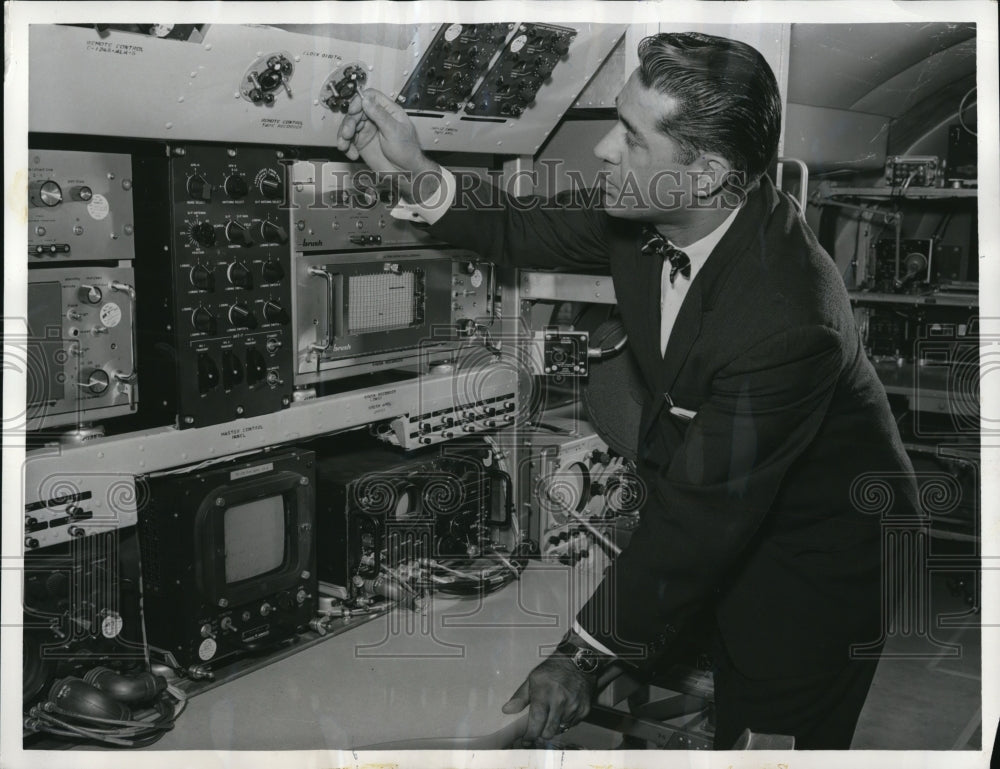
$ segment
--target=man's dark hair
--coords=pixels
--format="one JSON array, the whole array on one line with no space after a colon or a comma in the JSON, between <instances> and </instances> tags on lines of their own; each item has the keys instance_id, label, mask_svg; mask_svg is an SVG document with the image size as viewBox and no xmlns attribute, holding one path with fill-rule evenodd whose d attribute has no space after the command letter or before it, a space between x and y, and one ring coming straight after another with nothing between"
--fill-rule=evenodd
<instances>
[{"instance_id":1,"label":"man's dark hair","mask_svg":"<svg viewBox=\"0 0 1000 769\"><path fill-rule=\"evenodd\" d=\"M781 103L776 79L769 65L757 50L744 43L721 37L692 32L688 33L663 33L643 39L638 48L640 61L639 72L641 84L678 100L677 108L659 123L659 129L678 143L687 157L678 158L679 162L691 163L700 152L713 152L727 159L736 173L746 175L746 185L751 185L765 173L777 153L781 116Z\"/></svg>"}]
</instances>

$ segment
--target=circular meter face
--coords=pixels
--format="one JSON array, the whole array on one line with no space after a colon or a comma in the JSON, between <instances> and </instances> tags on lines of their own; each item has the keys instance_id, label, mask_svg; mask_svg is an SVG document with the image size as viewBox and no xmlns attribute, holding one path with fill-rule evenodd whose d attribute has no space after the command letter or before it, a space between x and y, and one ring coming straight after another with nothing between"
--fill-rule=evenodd
<instances>
[{"instance_id":1,"label":"circular meter face","mask_svg":"<svg viewBox=\"0 0 1000 769\"><path fill-rule=\"evenodd\" d=\"M114 328L122 321L122 312L120 307L116 303L110 302L102 306L99 313L99 317L102 325L108 328Z\"/></svg>"},{"instance_id":2,"label":"circular meter face","mask_svg":"<svg viewBox=\"0 0 1000 769\"><path fill-rule=\"evenodd\" d=\"M477 288L481 286L483 281L483 275L480 269L475 269L470 278L470 282L473 287Z\"/></svg>"}]
</instances>

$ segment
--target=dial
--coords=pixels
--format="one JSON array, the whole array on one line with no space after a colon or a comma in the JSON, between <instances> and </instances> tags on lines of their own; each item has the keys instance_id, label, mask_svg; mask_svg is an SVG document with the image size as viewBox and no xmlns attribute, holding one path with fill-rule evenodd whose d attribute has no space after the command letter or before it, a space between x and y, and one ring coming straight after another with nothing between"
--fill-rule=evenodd
<instances>
[{"instance_id":1,"label":"dial","mask_svg":"<svg viewBox=\"0 0 1000 769\"><path fill-rule=\"evenodd\" d=\"M214 290L214 272L204 265L199 263L194 265L191 269L189 275L190 282L196 289L206 291Z\"/></svg>"},{"instance_id":2,"label":"dial","mask_svg":"<svg viewBox=\"0 0 1000 769\"><path fill-rule=\"evenodd\" d=\"M81 285L78 290L78 299L82 302L89 304L96 304L100 302L103 297L101 290L99 287L91 285Z\"/></svg>"},{"instance_id":3,"label":"dial","mask_svg":"<svg viewBox=\"0 0 1000 769\"><path fill-rule=\"evenodd\" d=\"M231 220L226 223L225 230L225 236L230 243L247 247L252 246L254 242L249 232L245 226L234 220Z\"/></svg>"},{"instance_id":4,"label":"dial","mask_svg":"<svg viewBox=\"0 0 1000 769\"><path fill-rule=\"evenodd\" d=\"M260 226L260 233L262 241L266 243L282 244L287 242L288 238L287 231L275 222L268 220L264 220Z\"/></svg>"},{"instance_id":5,"label":"dial","mask_svg":"<svg viewBox=\"0 0 1000 769\"><path fill-rule=\"evenodd\" d=\"M56 181L49 180L42 183L38 190L38 197L43 205L49 207L53 207L58 205L63 202L63 194L60 186Z\"/></svg>"},{"instance_id":6,"label":"dial","mask_svg":"<svg viewBox=\"0 0 1000 769\"><path fill-rule=\"evenodd\" d=\"M470 282L471 286L475 288L479 288L482 284L483 280L483 274L481 270L477 268L471 273L470 278Z\"/></svg>"},{"instance_id":7,"label":"dial","mask_svg":"<svg viewBox=\"0 0 1000 769\"><path fill-rule=\"evenodd\" d=\"M97 395L104 393L108 388L110 384L110 376L102 369L96 369L90 372L85 381L81 382L81 386L88 390L91 393Z\"/></svg>"},{"instance_id":8,"label":"dial","mask_svg":"<svg viewBox=\"0 0 1000 769\"><path fill-rule=\"evenodd\" d=\"M263 304L263 314L266 321L270 323L288 324L289 320L289 315L281 305L274 301L268 300Z\"/></svg>"},{"instance_id":9,"label":"dial","mask_svg":"<svg viewBox=\"0 0 1000 769\"><path fill-rule=\"evenodd\" d=\"M284 278L285 272L281 262L274 258L270 258L262 266L262 276L265 282L271 283L280 281Z\"/></svg>"},{"instance_id":10,"label":"dial","mask_svg":"<svg viewBox=\"0 0 1000 769\"><path fill-rule=\"evenodd\" d=\"M224 190L227 196L231 198L237 199L245 197L248 193L249 189L246 179L242 175L236 174L232 174L225 179L224 186Z\"/></svg>"},{"instance_id":11,"label":"dial","mask_svg":"<svg viewBox=\"0 0 1000 769\"><path fill-rule=\"evenodd\" d=\"M210 222L194 222L190 228L190 234L191 238L195 243L204 248L210 247L214 245L216 241L216 236L214 228Z\"/></svg>"},{"instance_id":12,"label":"dial","mask_svg":"<svg viewBox=\"0 0 1000 769\"><path fill-rule=\"evenodd\" d=\"M237 287L247 289L251 289L253 285L252 275L248 267L244 264L240 262L232 262L227 269L227 278L231 284Z\"/></svg>"},{"instance_id":13,"label":"dial","mask_svg":"<svg viewBox=\"0 0 1000 769\"><path fill-rule=\"evenodd\" d=\"M74 199L84 202L89 202L93 197L93 191L89 186L81 185L73 188L71 192Z\"/></svg>"},{"instance_id":14,"label":"dial","mask_svg":"<svg viewBox=\"0 0 1000 769\"><path fill-rule=\"evenodd\" d=\"M219 372L216 363L208 353L199 353L197 361L198 379L199 392L205 394L214 388L219 383Z\"/></svg>"},{"instance_id":15,"label":"dial","mask_svg":"<svg viewBox=\"0 0 1000 769\"><path fill-rule=\"evenodd\" d=\"M283 193L283 186L282 179L278 172L271 168L260 169L255 178L255 184L262 197L268 199L277 199L281 197Z\"/></svg>"},{"instance_id":16,"label":"dial","mask_svg":"<svg viewBox=\"0 0 1000 769\"><path fill-rule=\"evenodd\" d=\"M204 306L199 306L192 312L191 321L192 325L196 331L209 334L214 333L216 325L216 318L214 314Z\"/></svg>"},{"instance_id":17,"label":"dial","mask_svg":"<svg viewBox=\"0 0 1000 769\"><path fill-rule=\"evenodd\" d=\"M228 317L232 326L236 327L251 328L255 328L257 323L252 311L246 303L241 301L231 305L228 311Z\"/></svg>"},{"instance_id":18,"label":"dial","mask_svg":"<svg viewBox=\"0 0 1000 769\"><path fill-rule=\"evenodd\" d=\"M201 174L194 174L187 179L186 188L189 199L202 200L210 200L212 196L212 186Z\"/></svg>"}]
</instances>

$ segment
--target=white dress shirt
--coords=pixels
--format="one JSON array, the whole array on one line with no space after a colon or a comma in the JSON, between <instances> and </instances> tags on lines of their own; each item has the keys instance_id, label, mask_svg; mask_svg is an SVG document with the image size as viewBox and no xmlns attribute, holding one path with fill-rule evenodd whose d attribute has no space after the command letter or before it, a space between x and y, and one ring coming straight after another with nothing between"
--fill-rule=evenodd
<instances>
[{"instance_id":1,"label":"white dress shirt","mask_svg":"<svg viewBox=\"0 0 1000 769\"><path fill-rule=\"evenodd\" d=\"M691 283L714 249L731 226L740 209L737 208L715 229L704 237L681 249L689 257L691 265L690 277L685 277L678 271L672 284L669 278L671 265L665 259L661 275L661 304L660 343L661 355L665 354L671 332L684 299ZM672 243L675 248L681 248Z\"/></svg>"}]
</instances>

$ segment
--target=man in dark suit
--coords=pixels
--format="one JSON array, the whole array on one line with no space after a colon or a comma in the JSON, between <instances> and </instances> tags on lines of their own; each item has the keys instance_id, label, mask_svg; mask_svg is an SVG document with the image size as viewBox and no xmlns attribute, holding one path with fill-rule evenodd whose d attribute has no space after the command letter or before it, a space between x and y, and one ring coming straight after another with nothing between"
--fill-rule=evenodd
<instances>
[{"instance_id":1,"label":"man in dark suit","mask_svg":"<svg viewBox=\"0 0 1000 769\"><path fill-rule=\"evenodd\" d=\"M480 186L456 199L454 178L421 153L414 128L401 108L371 90L353 105L341 128L337 146L378 170L414 173L402 191L417 204L413 216L431 224L431 233L504 265L610 270L629 343L647 390L638 445L639 470L647 495L639 527L555 654L541 663L503 708L510 714L530 705L526 738L549 737L588 712L599 664L615 656L634 663L662 653L690 616L712 605L718 632L715 647L716 748L730 748L742 730L795 735L798 748L848 748L877 660L852 654L852 644L878 650L882 633L880 519L855 505L859 479L882 472L896 492L889 513L915 510L915 486L886 395L863 351L842 279L789 198L775 189L766 172L776 157L781 101L772 71L756 50L736 41L693 33L649 37L639 46L640 64L617 98L618 122L594 149L606 169L603 199L592 205L534 206Z\"/></svg>"}]
</instances>

